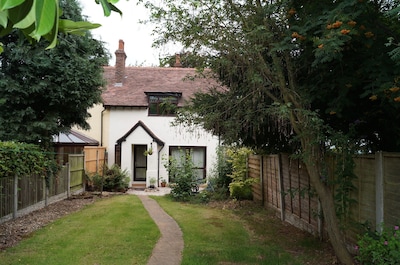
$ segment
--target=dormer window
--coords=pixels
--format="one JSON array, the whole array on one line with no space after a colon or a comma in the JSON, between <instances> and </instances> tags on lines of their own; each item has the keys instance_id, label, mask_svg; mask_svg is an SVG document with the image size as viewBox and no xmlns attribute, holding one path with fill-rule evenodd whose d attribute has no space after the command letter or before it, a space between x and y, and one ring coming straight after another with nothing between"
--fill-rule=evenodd
<instances>
[{"instance_id":1,"label":"dormer window","mask_svg":"<svg viewBox=\"0 0 400 265\"><path fill-rule=\"evenodd\" d=\"M173 116L176 114L176 110L178 106L178 101L179 99L182 95L182 93L174 92L145 92L148 98L148 112L149 116Z\"/></svg>"}]
</instances>

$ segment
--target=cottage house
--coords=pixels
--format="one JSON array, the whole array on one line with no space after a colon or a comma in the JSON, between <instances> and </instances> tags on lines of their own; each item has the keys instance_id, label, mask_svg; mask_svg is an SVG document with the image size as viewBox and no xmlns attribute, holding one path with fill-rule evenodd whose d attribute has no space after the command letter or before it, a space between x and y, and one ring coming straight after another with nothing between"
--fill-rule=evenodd
<instances>
[{"instance_id":1,"label":"cottage house","mask_svg":"<svg viewBox=\"0 0 400 265\"><path fill-rule=\"evenodd\" d=\"M166 68L156 67L135 67L125 66L126 55L124 49L124 43L121 39L116 53L116 62L115 67L108 66L104 67L104 74L107 81L107 89L102 93L103 102L102 106L95 106L92 111L92 118L88 121L93 129L86 133L99 141L101 146L107 146L109 165L117 164L129 173L131 185L138 187L149 186L150 179L155 178L159 184L161 179L169 180L168 173L164 166L169 156L179 156L180 150L190 153L194 163L198 178L205 179L209 174L216 159L216 149L218 145L218 139L200 128L194 132L182 127L170 126L175 117L175 109L181 107L197 91L204 90L211 86L216 84L215 80L209 79L195 79L187 77L195 75L196 71L192 68L170 67ZM175 66L180 66L179 56Z\"/></svg>"}]
</instances>

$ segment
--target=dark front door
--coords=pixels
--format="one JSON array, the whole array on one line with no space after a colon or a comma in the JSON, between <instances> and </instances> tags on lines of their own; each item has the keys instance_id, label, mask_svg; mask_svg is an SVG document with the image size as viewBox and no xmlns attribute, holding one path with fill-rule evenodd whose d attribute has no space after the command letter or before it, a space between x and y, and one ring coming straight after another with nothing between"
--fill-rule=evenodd
<instances>
[{"instance_id":1,"label":"dark front door","mask_svg":"<svg viewBox=\"0 0 400 265\"><path fill-rule=\"evenodd\" d=\"M133 180L136 181L146 181L147 162L147 158L144 154L144 153L147 149L147 145L135 145L134 148L134 173Z\"/></svg>"}]
</instances>

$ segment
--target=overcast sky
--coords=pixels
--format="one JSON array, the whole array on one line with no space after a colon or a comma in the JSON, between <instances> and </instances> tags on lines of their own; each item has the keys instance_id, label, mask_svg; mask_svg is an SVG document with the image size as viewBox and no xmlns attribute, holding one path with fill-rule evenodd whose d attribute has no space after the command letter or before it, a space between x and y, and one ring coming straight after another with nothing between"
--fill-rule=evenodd
<instances>
[{"instance_id":1,"label":"overcast sky","mask_svg":"<svg viewBox=\"0 0 400 265\"><path fill-rule=\"evenodd\" d=\"M158 49L152 48L152 43L155 37L151 36L152 32L153 26L140 24L138 20L146 20L149 16L149 12L142 6L137 4L137 0L120 0L116 5L123 13L122 18L118 13L114 12L108 17L104 16L101 5L97 5L94 0L79 0L82 7L82 14L88 17L88 21L92 22L102 24L101 28L91 30L93 36L97 39L104 41L106 47L110 52L113 57L109 62L109 65L115 65L115 52L118 47L119 38L125 41L125 51L127 55L126 65L137 66L158 66L159 62L158 58L166 54L173 54L180 51L176 48L166 48Z\"/></svg>"}]
</instances>

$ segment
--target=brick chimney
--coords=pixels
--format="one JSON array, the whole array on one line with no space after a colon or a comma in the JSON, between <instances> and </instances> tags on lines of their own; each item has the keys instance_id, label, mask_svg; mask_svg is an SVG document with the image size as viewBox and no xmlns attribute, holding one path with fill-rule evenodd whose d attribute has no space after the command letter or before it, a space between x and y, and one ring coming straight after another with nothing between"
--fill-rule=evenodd
<instances>
[{"instance_id":1,"label":"brick chimney","mask_svg":"<svg viewBox=\"0 0 400 265\"><path fill-rule=\"evenodd\" d=\"M123 40L119 40L119 45L118 50L115 51L116 60L115 69L115 83L119 85L122 85L123 82L125 77L125 61L127 57L125 52L124 49L124 42Z\"/></svg>"},{"instance_id":2,"label":"brick chimney","mask_svg":"<svg viewBox=\"0 0 400 265\"><path fill-rule=\"evenodd\" d=\"M178 68L182 67L180 54L176 54L175 57L175 62L174 67L178 67Z\"/></svg>"}]
</instances>

